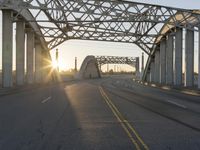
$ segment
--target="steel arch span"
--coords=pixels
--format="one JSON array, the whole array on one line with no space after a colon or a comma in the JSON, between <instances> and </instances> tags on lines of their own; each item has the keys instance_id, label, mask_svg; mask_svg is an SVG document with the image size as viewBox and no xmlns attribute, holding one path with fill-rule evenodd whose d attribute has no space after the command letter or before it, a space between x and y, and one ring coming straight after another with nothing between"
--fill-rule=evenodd
<instances>
[{"instance_id":1,"label":"steel arch span","mask_svg":"<svg viewBox=\"0 0 200 150\"><path fill-rule=\"evenodd\" d=\"M138 58L132 57L128 57L112 56L95 56L96 59L99 66L102 66L106 64L126 64L132 67L136 67L137 59Z\"/></svg>"},{"instance_id":2,"label":"steel arch span","mask_svg":"<svg viewBox=\"0 0 200 150\"><path fill-rule=\"evenodd\" d=\"M67 40L73 39L90 40L117 42L132 43L138 46L149 55L149 63L158 44L168 32L173 32L176 27L194 30L194 27L199 27L200 19L200 11L196 10L190 10L170 7L143 3L134 2L133 0L80 0L0 0L0 9L10 9L15 11L13 18L13 21L17 21L19 16L22 16L27 22L33 26L36 33L40 40L43 41L43 45L50 50ZM27 17L26 13L29 13L31 17ZM147 69L149 64L148 62L146 67Z\"/></svg>"}]
</instances>

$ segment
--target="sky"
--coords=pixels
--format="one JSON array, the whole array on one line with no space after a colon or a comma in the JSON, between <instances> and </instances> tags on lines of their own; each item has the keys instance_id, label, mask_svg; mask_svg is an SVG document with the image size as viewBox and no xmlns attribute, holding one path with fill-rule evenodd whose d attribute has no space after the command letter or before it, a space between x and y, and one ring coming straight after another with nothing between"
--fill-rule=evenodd
<instances>
[{"instance_id":1,"label":"sky","mask_svg":"<svg viewBox=\"0 0 200 150\"><path fill-rule=\"evenodd\" d=\"M78 59L78 68L79 68L84 58L88 55L101 55L122 56L126 56L141 57L142 53L141 49L136 46L136 45L132 44L116 43L108 42L88 41L74 40L70 40L65 42L61 45L57 47L59 50L59 60L62 65L61 68L63 70L74 68L74 60L76 56ZM181 0L135 0L138 2L142 2L154 4L163 5L174 7L192 9L200 9L200 1L196 0L185 1ZM1 66L2 40L2 28L1 11L0 14L0 68L1 70ZM51 50L52 59L55 60L55 49ZM126 66L121 66L124 70L129 70L133 68ZM13 64L13 65L15 69L15 55ZM195 49L195 54L197 54L198 49ZM147 56L145 54L145 60L147 60ZM197 55L195 55L195 60L197 60ZM107 69L104 65L103 70ZM196 66L195 69L197 72L197 68ZM110 66L111 69L114 66ZM197 66L197 63L195 63L196 65ZM15 47L14 50L15 52Z\"/></svg>"}]
</instances>

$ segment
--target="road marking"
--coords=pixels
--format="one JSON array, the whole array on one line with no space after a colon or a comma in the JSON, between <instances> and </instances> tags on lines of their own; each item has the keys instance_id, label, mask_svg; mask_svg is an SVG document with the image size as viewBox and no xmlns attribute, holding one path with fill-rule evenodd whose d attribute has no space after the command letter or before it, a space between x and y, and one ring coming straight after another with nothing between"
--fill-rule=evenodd
<instances>
[{"instance_id":1,"label":"road marking","mask_svg":"<svg viewBox=\"0 0 200 150\"><path fill-rule=\"evenodd\" d=\"M45 99L40 103L44 103L43 104L50 100L52 97L50 95L49 97Z\"/></svg>"},{"instance_id":2,"label":"road marking","mask_svg":"<svg viewBox=\"0 0 200 150\"><path fill-rule=\"evenodd\" d=\"M132 135L133 134L134 134L134 135L141 144L145 150L149 150L148 146L147 146L136 131L131 125L123 116L119 111L115 105L113 103L109 97L107 96L102 87L99 87L100 92L105 101L108 105L117 119L120 123L124 130L127 134L130 139L135 146L137 150L140 150L141 149L139 145L133 137ZM131 133L132 131L132 134Z\"/></svg>"},{"instance_id":3,"label":"road marking","mask_svg":"<svg viewBox=\"0 0 200 150\"><path fill-rule=\"evenodd\" d=\"M117 108L116 107L109 98L104 91L103 91L105 95L110 102L111 104L115 109L121 117L122 119L131 130L140 142L145 148L145 149L149 149L148 148L144 142L140 137L135 130L125 118L124 120L124 118Z\"/></svg>"},{"instance_id":4,"label":"road marking","mask_svg":"<svg viewBox=\"0 0 200 150\"><path fill-rule=\"evenodd\" d=\"M186 105L180 104L179 103L169 100L166 101L168 102L179 107L186 109L188 107L184 106Z\"/></svg>"},{"instance_id":5,"label":"road marking","mask_svg":"<svg viewBox=\"0 0 200 150\"><path fill-rule=\"evenodd\" d=\"M115 111L109 103L104 94L102 91L101 87L100 89L101 95L102 95L105 101L110 108L113 113L117 119L120 123L122 127L130 139L131 141L135 146L137 150L141 150L139 146L132 136L128 129L123 122L119 117Z\"/></svg>"}]
</instances>

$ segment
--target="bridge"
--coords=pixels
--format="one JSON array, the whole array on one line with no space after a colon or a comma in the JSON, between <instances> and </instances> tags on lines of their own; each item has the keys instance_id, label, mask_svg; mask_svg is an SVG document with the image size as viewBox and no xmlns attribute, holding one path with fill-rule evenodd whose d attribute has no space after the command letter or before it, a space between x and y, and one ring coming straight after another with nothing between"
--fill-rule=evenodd
<instances>
[{"instance_id":1,"label":"bridge","mask_svg":"<svg viewBox=\"0 0 200 150\"><path fill-rule=\"evenodd\" d=\"M92 149L112 149L116 150L127 149L146 149L199 149L200 126L199 109L200 104L199 100L200 94L200 10L187 9L136 2L131 0L7 0L0 0L0 8L2 16L2 87L0 91L0 149L6 150L15 149L44 150L81 149L85 150ZM52 68L50 51L68 40L83 40L128 43L138 46L148 57L145 67L142 66L142 77L141 82L134 82L131 76L107 76L100 79L78 81L74 80L59 83L58 72ZM101 66L106 63L122 63L134 66L139 70L138 58L101 56L96 58ZM95 61L93 57L89 57L87 61L82 65L82 73L95 67ZM16 78L13 77L13 45L16 45ZM194 84L194 66L198 66L198 82ZM198 60L194 62L194 48L198 46ZM16 38L13 41L13 34L16 32ZM90 78L90 73L84 75ZM98 69L95 76L99 76ZM16 31L13 28L16 24Z\"/></svg>"},{"instance_id":2,"label":"bridge","mask_svg":"<svg viewBox=\"0 0 200 150\"><path fill-rule=\"evenodd\" d=\"M13 23L15 22L17 26L16 29L17 34L16 41L17 58L16 73L16 81L19 85L23 84L24 76L24 52L25 48L24 44L25 38L24 38L27 33L27 43L28 59L27 63L28 69L27 73L28 83L32 82L33 74L33 49L35 48L36 57L35 58L35 82L40 82L42 77L41 70L48 74L48 68L46 71L40 68L43 58L50 61L49 51L67 40L74 39L91 40L132 43L137 45L149 56L142 80L161 84L181 86L183 82L182 75L183 71L182 66L183 41L182 37L184 29L186 35L185 44L185 69L184 86L189 87L194 86L194 39L193 37L195 32L199 32L199 16L200 12L197 10L190 10L140 3L129 1L97 1L93 0L79 1L81 0L73 1L69 0L67 1L51 0L47 1L9 0L1 0L0 5L3 15L3 22L2 26L4 31L2 36L3 38L3 87L12 87L12 45ZM175 61L173 66L173 56ZM200 87L200 81L197 86Z\"/></svg>"},{"instance_id":3,"label":"bridge","mask_svg":"<svg viewBox=\"0 0 200 150\"><path fill-rule=\"evenodd\" d=\"M145 69L143 79L145 81L163 84L180 86L183 82L182 75L183 72L182 67L183 39L182 41L183 30L187 33L185 43L186 48L185 55L185 75L184 86L191 87L194 85L194 72L193 67L194 63L194 37L193 39L194 32L199 32L199 10L190 10L140 3L129 1L96 1L92 0L82 1L56 1L50 0L50 1L6 0L1 0L0 5L3 15L3 32L3 47L3 87L12 87L12 78L11 74L12 66L12 26L15 21L17 25L16 31L17 35L16 47L17 51L17 75L16 79L18 84L23 84L24 76L24 48L25 34L27 34L27 41L28 61L27 82L32 82L33 74L33 48L35 48L36 55L35 74L35 82L40 82L42 74L39 67L43 57L50 61L49 51L66 40L74 39L91 40L132 43L140 47L149 57ZM172 57L175 57L174 66ZM200 83L197 84L200 88Z\"/></svg>"},{"instance_id":4,"label":"bridge","mask_svg":"<svg viewBox=\"0 0 200 150\"><path fill-rule=\"evenodd\" d=\"M101 66L107 64L126 64L131 66L132 67L136 67L137 64L139 70L139 57L128 57L112 56L97 56L95 57L97 60L97 62L99 66Z\"/></svg>"}]
</instances>

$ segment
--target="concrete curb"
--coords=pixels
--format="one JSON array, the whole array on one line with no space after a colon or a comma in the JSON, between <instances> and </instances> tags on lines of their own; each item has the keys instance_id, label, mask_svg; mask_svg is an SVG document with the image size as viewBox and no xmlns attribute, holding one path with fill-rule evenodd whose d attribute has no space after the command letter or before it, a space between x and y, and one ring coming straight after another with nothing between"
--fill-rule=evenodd
<instances>
[{"instance_id":1,"label":"concrete curb","mask_svg":"<svg viewBox=\"0 0 200 150\"><path fill-rule=\"evenodd\" d=\"M145 82L139 81L135 81L135 82L145 86L153 87L156 88L169 91L171 90L175 91L189 95L196 96L200 96L200 90L193 88L179 87L173 86L169 86L165 85L165 86L158 84Z\"/></svg>"}]
</instances>

